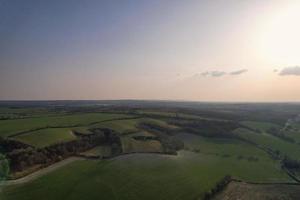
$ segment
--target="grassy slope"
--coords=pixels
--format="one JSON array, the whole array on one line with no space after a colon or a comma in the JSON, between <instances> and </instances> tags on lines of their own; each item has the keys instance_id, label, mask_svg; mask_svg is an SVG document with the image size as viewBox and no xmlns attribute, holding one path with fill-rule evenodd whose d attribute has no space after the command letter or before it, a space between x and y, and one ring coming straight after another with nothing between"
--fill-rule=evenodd
<instances>
[{"instance_id":1,"label":"grassy slope","mask_svg":"<svg viewBox=\"0 0 300 200\"><path fill-rule=\"evenodd\" d=\"M0 117L8 117L12 119L30 118L37 117L56 116L66 114L65 112L61 111L55 111L44 108L14 108L4 107L0 107Z\"/></svg>"},{"instance_id":2,"label":"grassy slope","mask_svg":"<svg viewBox=\"0 0 300 200\"><path fill-rule=\"evenodd\" d=\"M113 130L119 133L124 134L132 134L140 131L138 128L138 124L143 122L152 123L153 123L162 127L169 128L178 128L175 126L167 124L165 121L155 119L145 118L137 118L135 119L118 120L112 121L99 123L91 126L86 126L73 128L72 130L76 130L82 133L86 133L87 134L89 133L88 129L95 128L108 128Z\"/></svg>"},{"instance_id":3,"label":"grassy slope","mask_svg":"<svg viewBox=\"0 0 300 200\"><path fill-rule=\"evenodd\" d=\"M163 152L162 146L160 142L155 140L141 141L136 140L132 138L129 136L125 136L121 138L122 144L122 148L124 153L141 152Z\"/></svg>"},{"instance_id":4,"label":"grassy slope","mask_svg":"<svg viewBox=\"0 0 300 200\"><path fill-rule=\"evenodd\" d=\"M66 126L83 125L95 122L99 122L105 120L113 119L117 118L128 117L128 115L116 114L95 113L91 113L89 114L81 114L50 117L45 117L25 119L11 120L6 120L0 121L0 136L5 137L22 131L26 131L34 129L41 128L49 126L55 126L57 127L62 126Z\"/></svg>"},{"instance_id":5,"label":"grassy slope","mask_svg":"<svg viewBox=\"0 0 300 200\"><path fill-rule=\"evenodd\" d=\"M240 128L236 130L235 129L235 133L239 135L240 137L253 142L263 147L269 148L275 151L278 150L284 155L285 154L292 158L297 159L299 159L300 155L300 147L299 145L287 142L279 138L266 133L260 134L246 129Z\"/></svg>"},{"instance_id":6,"label":"grassy slope","mask_svg":"<svg viewBox=\"0 0 300 200\"><path fill-rule=\"evenodd\" d=\"M2 200L12 200L17 199L21 200L38 199L42 197L46 200L59 199L87 199L91 200L95 199L108 200L120 199L125 200L146 199L195 199L201 196L217 182L222 177L227 174L231 174L238 177L254 181L262 181L278 179L286 182L289 178L271 163L242 161L237 162L236 159L222 157L213 155L181 151L179 156L172 156L144 154L139 154L123 156L109 161L78 161L51 173L25 185L11 186L3 189Z\"/></svg>"},{"instance_id":7,"label":"grassy slope","mask_svg":"<svg viewBox=\"0 0 300 200\"><path fill-rule=\"evenodd\" d=\"M182 133L177 136L178 137L185 142L185 147L191 150L196 149L200 151L201 153L225 155L226 154L232 156L237 156L241 155L248 156L262 156L264 160L265 159L269 161L271 160L267 154L261 150L251 145L245 143L238 140L232 139L207 138L200 136L186 133Z\"/></svg>"},{"instance_id":8,"label":"grassy slope","mask_svg":"<svg viewBox=\"0 0 300 200\"><path fill-rule=\"evenodd\" d=\"M90 134L91 132L90 133L89 129L98 128L108 128L113 130L117 132L122 134L131 133L137 132L138 130L136 127L137 125L140 121L140 119L128 119L124 120L119 120L104 122L96 124L91 126L87 126L72 128L72 130L74 130L84 134Z\"/></svg>"},{"instance_id":9,"label":"grassy slope","mask_svg":"<svg viewBox=\"0 0 300 200\"><path fill-rule=\"evenodd\" d=\"M269 130L269 129L273 127L276 128L280 128L280 126L276 124L267 122L250 121L249 121L245 121L241 122L241 124L250 128L254 129L258 129L265 132Z\"/></svg>"},{"instance_id":10,"label":"grassy slope","mask_svg":"<svg viewBox=\"0 0 300 200\"><path fill-rule=\"evenodd\" d=\"M109 161L78 161L65 167L51 173L25 185L11 186L4 189L2 194L0 194L0 199L7 200L20 199L18 200L41 199L49 200L54 199L97 199L101 198L102 200L111 199L133 200L138 199L195 199L200 196L214 185L219 179L228 174L250 181L290 181L286 174L280 170L279 162L273 160L263 151L258 149L253 146L237 140L205 138L189 134L178 135L185 143L186 148L192 150L196 149L200 153L195 153L187 151L181 151L179 156L149 155L131 155L119 157ZM170 126L164 122L159 120L143 119L135 119L101 123L94 126L106 126L115 130L121 133L125 133L137 131L136 128L137 123L143 120L148 120L166 126ZM76 123L84 124L109 118L106 114L85 114L88 115L103 115L86 117L74 115L75 119L57 119L51 116L51 123L69 124ZM273 142L279 138L264 134L257 134L257 141L263 144L268 143L270 139L262 139L260 135L271 137L271 144L275 143L279 146L278 142ZM251 161L247 159L237 159L241 156L246 158L251 156L259 159L256 161ZM249 132L241 133L238 129L239 134L245 134L245 137L254 137ZM281 148L291 148L282 144L280 139ZM1 123L0 125L0 134L3 133ZM39 125L45 122L39 123L35 122L34 125ZM10 128L16 130L11 124ZM294 150L294 146L289 152ZM300 155L297 151L295 155Z\"/></svg>"},{"instance_id":11,"label":"grassy slope","mask_svg":"<svg viewBox=\"0 0 300 200\"><path fill-rule=\"evenodd\" d=\"M51 128L34 131L28 133L13 137L13 138L17 140L33 146L39 147L43 147L60 142L65 141L69 141L75 139L75 136L71 134L71 130L76 130L82 133L87 133L85 134L91 133L87 130L90 128L94 128L98 127L105 128L109 128L123 134L127 133L138 133L138 129L137 127L138 123L143 122L148 122L155 123L161 126L167 126L174 127L169 125L168 125L163 121L151 119L128 119L123 120L119 120L104 122L87 127L65 128ZM115 117L120 115L114 115L102 116L96 120L111 119L106 117ZM160 148L156 144L156 142L151 142L144 145L155 146L156 150ZM133 145L137 147L142 145L141 142L133 141ZM68 123L74 123L75 121L65 121L65 125ZM90 121L85 119L86 120L81 120L81 123ZM34 118L30 120L35 120ZM54 122L51 123L54 124ZM59 122L62 123L64 122Z\"/></svg>"},{"instance_id":12,"label":"grassy slope","mask_svg":"<svg viewBox=\"0 0 300 200\"><path fill-rule=\"evenodd\" d=\"M25 134L14 137L14 139L15 139L21 142L37 147L43 147L47 146L61 142L70 141L76 139L76 136L72 134L70 129L68 128L49 128L51 129L46 129L35 131Z\"/></svg>"},{"instance_id":13,"label":"grassy slope","mask_svg":"<svg viewBox=\"0 0 300 200\"><path fill-rule=\"evenodd\" d=\"M148 115L162 117L177 117L186 119L197 120L197 119L204 120L202 119L211 120L218 120L225 121L222 119L214 118L210 118L204 117L197 115L182 113L178 112L174 112L158 111L151 111L145 110L141 111L142 110L138 111L139 114L143 114Z\"/></svg>"},{"instance_id":14,"label":"grassy slope","mask_svg":"<svg viewBox=\"0 0 300 200\"><path fill-rule=\"evenodd\" d=\"M121 120L106 122L99 124L97 124L91 127L92 128L109 128L114 130L120 133L129 133L138 131L138 129L136 127L137 124L139 123L140 119L130 119L128 120Z\"/></svg>"},{"instance_id":15,"label":"grassy slope","mask_svg":"<svg viewBox=\"0 0 300 200\"><path fill-rule=\"evenodd\" d=\"M119 120L101 123L94 125L90 127L86 127L86 129L91 128L108 128L113 130L124 135L121 139L124 153L139 152L162 152L162 147L159 141L138 141L133 139L132 136L141 135L152 135L149 133L145 132L138 129L138 124L142 122L154 123L160 126L170 128L174 128L174 126L168 125L166 122L159 120L144 118L137 118L139 119Z\"/></svg>"},{"instance_id":16,"label":"grassy slope","mask_svg":"<svg viewBox=\"0 0 300 200\"><path fill-rule=\"evenodd\" d=\"M81 153L81 155L90 156L99 156L104 157L104 156L106 157L111 156L111 147L109 146L98 146L85 152Z\"/></svg>"},{"instance_id":17,"label":"grassy slope","mask_svg":"<svg viewBox=\"0 0 300 200\"><path fill-rule=\"evenodd\" d=\"M292 126L292 130L287 130L289 131L285 130L284 133L285 135L289 137L294 139L296 142L300 144L300 122L294 122L293 124L292 122L291 128Z\"/></svg>"},{"instance_id":18,"label":"grassy slope","mask_svg":"<svg viewBox=\"0 0 300 200\"><path fill-rule=\"evenodd\" d=\"M294 139L294 141L300 144L300 130L296 130L298 131L285 131L284 134L289 137L293 139Z\"/></svg>"},{"instance_id":19,"label":"grassy slope","mask_svg":"<svg viewBox=\"0 0 300 200\"><path fill-rule=\"evenodd\" d=\"M238 140L230 139L225 139L205 138L200 136L189 134L184 133L177 136L185 142L185 148L191 150L196 150L202 154L211 155L218 157L225 162L221 166L221 168L232 166L233 173L240 173L239 177L248 180L254 180L260 177L264 177L264 174L274 175L273 180L276 181L278 177L282 176L284 172L280 172L280 165L278 161L272 160L268 154L252 145L242 142ZM258 170L251 175L252 171L245 170L241 168L230 165L235 164L237 166L244 163L247 167L252 166ZM251 157L257 159L257 161L247 160ZM229 165L227 166L225 161L227 161ZM217 166L214 170L218 170ZM264 181L268 181L267 179Z\"/></svg>"}]
</instances>

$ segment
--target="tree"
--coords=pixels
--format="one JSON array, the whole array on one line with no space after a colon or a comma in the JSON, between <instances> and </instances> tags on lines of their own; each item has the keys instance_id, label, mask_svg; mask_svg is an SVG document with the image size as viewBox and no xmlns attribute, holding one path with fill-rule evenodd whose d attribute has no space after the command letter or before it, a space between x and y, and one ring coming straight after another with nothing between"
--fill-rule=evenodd
<instances>
[{"instance_id":1,"label":"tree","mask_svg":"<svg viewBox=\"0 0 300 200\"><path fill-rule=\"evenodd\" d=\"M9 165L8 161L5 157L4 155L0 154L0 181L2 181L6 179L9 173Z\"/></svg>"}]
</instances>

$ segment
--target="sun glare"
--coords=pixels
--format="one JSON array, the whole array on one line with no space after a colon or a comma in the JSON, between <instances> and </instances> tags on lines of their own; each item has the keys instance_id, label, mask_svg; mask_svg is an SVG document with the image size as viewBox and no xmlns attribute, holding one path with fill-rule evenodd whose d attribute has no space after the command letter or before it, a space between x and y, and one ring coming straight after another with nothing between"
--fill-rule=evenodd
<instances>
[{"instance_id":1,"label":"sun glare","mask_svg":"<svg viewBox=\"0 0 300 200\"><path fill-rule=\"evenodd\" d=\"M300 45L300 1L291 3L287 6L282 7L279 12L275 12L263 26L263 36L260 41L262 53L269 61L286 65L298 65L300 62L300 53L299 49Z\"/></svg>"}]
</instances>

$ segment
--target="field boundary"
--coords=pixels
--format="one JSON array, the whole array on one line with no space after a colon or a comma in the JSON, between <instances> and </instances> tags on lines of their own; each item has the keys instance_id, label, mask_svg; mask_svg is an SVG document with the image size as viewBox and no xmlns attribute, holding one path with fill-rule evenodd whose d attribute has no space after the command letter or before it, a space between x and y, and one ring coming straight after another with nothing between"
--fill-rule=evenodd
<instances>
[{"instance_id":1,"label":"field boundary","mask_svg":"<svg viewBox=\"0 0 300 200\"><path fill-rule=\"evenodd\" d=\"M50 126L42 127L25 131L20 132L12 134L6 137L9 138L14 138L14 137L30 133L36 131L47 129L64 128L74 128L84 126L89 126L97 124L102 123L113 121L129 120L134 119L138 119L143 117L127 117L129 118L123 117L125 118L119 118L103 120L104 121L93 122L86 124L78 124L71 126Z\"/></svg>"}]
</instances>

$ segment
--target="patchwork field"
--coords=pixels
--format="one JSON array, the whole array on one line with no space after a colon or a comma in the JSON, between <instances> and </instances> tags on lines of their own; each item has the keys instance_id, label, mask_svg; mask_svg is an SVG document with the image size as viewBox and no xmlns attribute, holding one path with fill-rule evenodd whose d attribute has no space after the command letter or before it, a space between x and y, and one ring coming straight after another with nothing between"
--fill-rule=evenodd
<instances>
[{"instance_id":1,"label":"patchwork field","mask_svg":"<svg viewBox=\"0 0 300 200\"><path fill-rule=\"evenodd\" d=\"M298 184L299 181L294 177L299 177L298 162L300 155L300 147L296 128L282 131L284 135L276 135L271 131L283 129L283 123L269 122L257 119L251 114L251 120L235 120L239 114L236 110L221 109L220 114L208 113L209 117L202 117L199 112L193 116L191 109L187 113L160 109L140 109L132 111L127 108L116 113L113 107L110 113L106 106L104 112L92 112L91 107L75 107L76 112L72 113L72 108L47 111L47 108L34 108L31 113L29 108L12 109L8 108L0 108L0 114L11 115L11 118L0 120L0 139L1 144L0 153L4 154L10 163L10 173L8 177L15 178L25 176L21 184L14 183L0 186L0 200L29 200L36 199L51 200L62 199L69 200L84 199L91 200L100 198L104 200L120 199L125 200L156 199L160 200L177 199L191 200L202 199L208 194L214 194L216 185L227 175L239 180L257 183L270 184L287 183ZM254 199L265 199L277 196L281 199L292 197L296 200L300 195L295 190L296 186L290 187L285 185L279 190L273 185L262 187L254 185L232 183L213 198L218 199ZM26 181L26 175L38 171L43 168L48 172L36 178ZM53 165L58 166L68 158L73 161L51 170ZM280 195L279 191L287 191L288 196ZM240 118L245 119L246 113L242 112ZM267 192L274 190L274 194L268 196ZM293 138L295 142L286 139L286 137ZM225 114L227 119L221 119ZM284 121L280 115L280 121Z\"/></svg>"},{"instance_id":2,"label":"patchwork field","mask_svg":"<svg viewBox=\"0 0 300 200\"><path fill-rule=\"evenodd\" d=\"M79 114L59 116L44 117L32 118L23 119L9 120L4 120L0 121L0 136L5 137L13 135L21 132L34 130L36 129L52 127L63 127L82 126L107 120L122 118L129 118L130 116L121 114L117 114L95 113L90 113L88 114Z\"/></svg>"}]
</instances>

